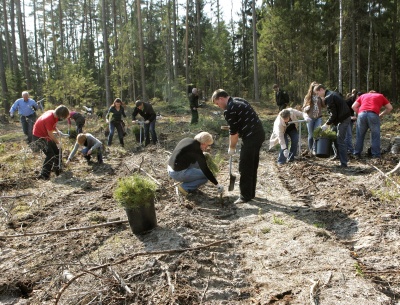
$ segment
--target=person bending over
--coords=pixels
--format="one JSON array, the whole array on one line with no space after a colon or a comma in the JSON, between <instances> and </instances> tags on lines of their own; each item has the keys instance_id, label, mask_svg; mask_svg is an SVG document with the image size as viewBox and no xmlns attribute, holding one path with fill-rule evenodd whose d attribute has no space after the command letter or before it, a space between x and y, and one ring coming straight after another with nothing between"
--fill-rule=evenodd
<instances>
[{"instance_id":1,"label":"person bending over","mask_svg":"<svg viewBox=\"0 0 400 305\"><path fill-rule=\"evenodd\" d=\"M179 142L173 151L168 163L168 173L171 178L182 183L177 186L178 190L185 196L189 193L195 191L202 185L209 181L216 185L218 193L223 193L224 188L218 182L208 167L204 153L213 142L212 136L207 132L201 132L194 137L194 139L190 138L184 138Z\"/></svg>"},{"instance_id":2,"label":"person bending over","mask_svg":"<svg viewBox=\"0 0 400 305\"><path fill-rule=\"evenodd\" d=\"M89 133L81 133L77 135L76 142L73 149L70 154L66 163L67 166L69 163L75 155L79 148L79 147L83 147L84 148L80 151L89 164L91 160L91 156L95 153L97 154L97 158L98 164L102 164L103 163L102 152L102 142Z\"/></svg>"}]
</instances>

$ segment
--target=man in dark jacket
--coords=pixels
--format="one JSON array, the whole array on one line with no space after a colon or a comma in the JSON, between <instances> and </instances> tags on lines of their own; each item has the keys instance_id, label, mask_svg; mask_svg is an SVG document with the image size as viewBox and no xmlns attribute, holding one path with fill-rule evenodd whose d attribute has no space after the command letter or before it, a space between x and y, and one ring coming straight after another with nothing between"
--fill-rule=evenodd
<instances>
[{"instance_id":1,"label":"man in dark jacket","mask_svg":"<svg viewBox=\"0 0 400 305\"><path fill-rule=\"evenodd\" d=\"M136 123L136 117L139 113L144 119L144 128L145 142L145 146L146 146L151 143L150 142L150 132L151 134L151 139L153 144L157 144L157 137L155 129L156 118L156 114L151 104L150 104L139 100L135 102L135 106L134 110L132 114L132 123Z\"/></svg>"},{"instance_id":2,"label":"man in dark jacket","mask_svg":"<svg viewBox=\"0 0 400 305\"><path fill-rule=\"evenodd\" d=\"M337 137L338 153L340 161L340 167L347 167L347 162L348 162L346 145L345 141L348 128L351 119L350 116L351 114L345 100L336 92L327 90L323 85L319 84L314 88L314 92L325 101L329 117L327 121L321 128L325 130L332 125L337 125Z\"/></svg>"},{"instance_id":3,"label":"man in dark jacket","mask_svg":"<svg viewBox=\"0 0 400 305\"><path fill-rule=\"evenodd\" d=\"M279 88L280 87L276 84L273 85L273 90L275 91L275 95L276 103L279 108L279 112L280 111L284 109L288 106L289 102L289 96L287 92Z\"/></svg>"},{"instance_id":4,"label":"man in dark jacket","mask_svg":"<svg viewBox=\"0 0 400 305\"><path fill-rule=\"evenodd\" d=\"M265 133L261 122L257 114L248 102L242 98L229 96L227 92L222 89L217 89L212 96L212 102L224 111L224 115L225 119L229 125L229 145L228 154L231 155L235 154L239 136L242 140L240 155L239 165L240 179L240 196L235 202L236 204L247 202L255 198L257 179L257 174L259 163L259 154L262 144L265 139Z\"/></svg>"},{"instance_id":5,"label":"man in dark jacket","mask_svg":"<svg viewBox=\"0 0 400 305\"><path fill-rule=\"evenodd\" d=\"M198 89L193 87L192 92L189 96L190 107L192 116L191 123L191 124L195 124L198 123L198 116L199 100Z\"/></svg>"}]
</instances>

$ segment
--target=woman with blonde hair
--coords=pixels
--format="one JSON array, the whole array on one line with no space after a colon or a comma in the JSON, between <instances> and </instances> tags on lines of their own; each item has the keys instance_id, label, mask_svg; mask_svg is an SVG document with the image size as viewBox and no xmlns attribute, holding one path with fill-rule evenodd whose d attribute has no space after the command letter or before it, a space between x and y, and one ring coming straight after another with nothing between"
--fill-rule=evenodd
<instances>
[{"instance_id":1,"label":"woman with blonde hair","mask_svg":"<svg viewBox=\"0 0 400 305\"><path fill-rule=\"evenodd\" d=\"M313 135L314 130L318 127L322 125L322 109L324 106L322 99L317 95L313 91L315 87L318 83L314 81L310 85L307 93L304 99L302 110L303 110L304 118L307 122L308 138L308 146L310 153L315 153L315 149Z\"/></svg>"},{"instance_id":2,"label":"woman with blonde hair","mask_svg":"<svg viewBox=\"0 0 400 305\"><path fill-rule=\"evenodd\" d=\"M218 193L223 193L223 186L218 184L218 182L209 168L207 164L205 155L204 154L213 143L212 135L207 132L201 132L193 138L184 138L179 142L173 151L168 163L168 173L171 178L182 183L177 186L178 191L185 196L194 191L199 187L209 181L216 185Z\"/></svg>"}]
</instances>

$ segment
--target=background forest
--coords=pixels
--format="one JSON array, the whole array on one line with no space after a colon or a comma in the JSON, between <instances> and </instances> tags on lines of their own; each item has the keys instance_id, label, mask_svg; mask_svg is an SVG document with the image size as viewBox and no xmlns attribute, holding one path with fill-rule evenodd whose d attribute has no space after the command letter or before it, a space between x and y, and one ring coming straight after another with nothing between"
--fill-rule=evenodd
<instances>
[{"instance_id":1,"label":"background forest","mask_svg":"<svg viewBox=\"0 0 400 305\"><path fill-rule=\"evenodd\" d=\"M240 13L227 22L222 18L223 11L229 9L217 0L207 0L213 9L206 12L204 0L84 0L80 1L62 0L2 0L0 4L0 69L2 112L7 111L14 100L20 97L23 90L28 90L34 98L58 104L62 103L77 107L81 105L103 107L109 106L115 97L121 97L126 103L141 98L145 100L163 100L169 103L187 103L187 91L192 86L200 88L204 98L209 98L214 89L223 88L233 96L240 96L267 104L273 103L272 86L275 82L288 91L294 103L301 103L310 82L315 80L344 94L355 88L359 91L375 90L384 93L394 104L398 99L400 50L397 0L368 1L356 0L264 0L260 3L248 0L237 0L232 3L240 8Z\"/></svg>"}]
</instances>

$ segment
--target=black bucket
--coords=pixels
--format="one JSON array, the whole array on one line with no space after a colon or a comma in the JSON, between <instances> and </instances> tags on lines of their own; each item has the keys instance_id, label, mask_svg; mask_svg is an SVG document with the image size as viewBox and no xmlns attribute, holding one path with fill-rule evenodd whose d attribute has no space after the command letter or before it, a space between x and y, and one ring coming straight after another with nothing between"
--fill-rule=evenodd
<instances>
[{"instance_id":1,"label":"black bucket","mask_svg":"<svg viewBox=\"0 0 400 305\"><path fill-rule=\"evenodd\" d=\"M332 142L330 139L324 138L319 138L317 139L316 140L316 156L320 158L329 158L332 144Z\"/></svg>"},{"instance_id":2,"label":"black bucket","mask_svg":"<svg viewBox=\"0 0 400 305\"><path fill-rule=\"evenodd\" d=\"M125 209L131 229L134 234L140 234L146 231L149 231L157 226L157 222L155 210L154 199L152 199L150 203L144 204L137 208L127 208Z\"/></svg>"}]
</instances>

